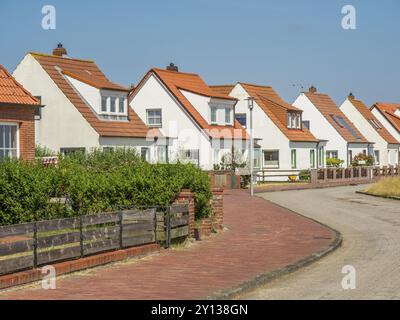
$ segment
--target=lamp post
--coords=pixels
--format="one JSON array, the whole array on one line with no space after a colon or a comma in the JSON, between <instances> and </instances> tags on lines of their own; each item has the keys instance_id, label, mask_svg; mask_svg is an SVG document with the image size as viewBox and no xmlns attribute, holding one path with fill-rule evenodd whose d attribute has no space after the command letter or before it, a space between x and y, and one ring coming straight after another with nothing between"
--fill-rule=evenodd
<instances>
[{"instance_id":1,"label":"lamp post","mask_svg":"<svg viewBox=\"0 0 400 320\"><path fill-rule=\"evenodd\" d=\"M254 157L253 153L254 153L253 131L253 124L252 113L254 105L254 98L250 97L246 99L248 103L248 107L250 112L250 194L253 198L254 194L254 186L253 173Z\"/></svg>"}]
</instances>

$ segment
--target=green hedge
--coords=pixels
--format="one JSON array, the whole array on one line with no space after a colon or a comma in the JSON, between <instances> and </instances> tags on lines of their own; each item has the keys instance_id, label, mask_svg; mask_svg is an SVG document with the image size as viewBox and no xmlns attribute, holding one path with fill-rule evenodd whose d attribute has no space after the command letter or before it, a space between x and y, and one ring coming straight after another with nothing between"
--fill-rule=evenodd
<instances>
[{"instance_id":1,"label":"green hedge","mask_svg":"<svg viewBox=\"0 0 400 320\"><path fill-rule=\"evenodd\" d=\"M38 220L57 218L108 211L112 210L121 205L167 206L182 188L189 188L196 194L196 219L209 216L210 208L209 201L212 195L208 175L193 165L189 164L150 164L141 160L134 150L117 150L113 152L105 152L95 151L89 154L78 154L60 158L58 166L45 167L39 163L30 163L17 160L6 160L0 164L0 225L13 224ZM71 201L71 205L49 203L50 198L58 198L67 196Z\"/></svg>"}]
</instances>

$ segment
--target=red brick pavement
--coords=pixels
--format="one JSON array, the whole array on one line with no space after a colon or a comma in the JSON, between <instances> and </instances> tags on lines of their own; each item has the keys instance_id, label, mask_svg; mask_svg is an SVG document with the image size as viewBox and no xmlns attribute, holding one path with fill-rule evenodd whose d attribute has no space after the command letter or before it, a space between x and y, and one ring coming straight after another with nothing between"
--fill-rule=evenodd
<instances>
[{"instance_id":1,"label":"red brick pavement","mask_svg":"<svg viewBox=\"0 0 400 320\"><path fill-rule=\"evenodd\" d=\"M334 232L312 221L257 197L251 199L245 191L232 190L224 196L224 220L228 230L185 250L165 250L161 254L142 261L107 267L85 275L76 274L57 280L57 290L44 290L37 287L29 289L23 288L16 291L5 292L0 295L0 299L189 299L204 298L222 289L230 288L251 279L257 275L286 266L329 246L335 237Z\"/></svg>"}]
</instances>

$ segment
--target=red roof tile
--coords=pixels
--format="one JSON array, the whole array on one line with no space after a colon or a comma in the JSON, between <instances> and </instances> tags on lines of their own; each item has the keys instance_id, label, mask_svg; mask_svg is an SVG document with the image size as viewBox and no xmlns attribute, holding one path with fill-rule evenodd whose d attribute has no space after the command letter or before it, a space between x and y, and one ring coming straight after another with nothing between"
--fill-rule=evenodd
<instances>
[{"instance_id":1,"label":"red roof tile","mask_svg":"<svg viewBox=\"0 0 400 320\"><path fill-rule=\"evenodd\" d=\"M131 99L138 92L145 81L153 74L160 80L186 110L200 127L207 133L210 138L219 139L248 139L249 137L245 129L235 119L234 126L223 126L209 125L207 121L202 116L183 94L181 90L187 91L208 97L233 101L237 101L237 99L228 96L228 95L214 91L203 80L199 75L191 73L186 73L153 68L147 74L131 94Z\"/></svg>"},{"instance_id":2,"label":"red roof tile","mask_svg":"<svg viewBox=\"0 0 400 320\"><path fill-rule=\"evenodd\" d=\"M396 130L400 133L400 117L395 114L396 110L400 110L400 104L394 103L386 103L378 102L373 105L371 109L375 107L379 110L382 115L389 121Z\"/></svg>"},{"instance_id":3,"label":"red roof tile","mask_svg":"<svg viewBox=\"0 0 400 320\"><path fill-rule=\"evenodd\" d=\"M299 112L303 111L287 103L269 86L263 86L243 83L239 83L254 100L257 104L290 141L305 142L316 142L319 140L312 135L308 129L304 127L301 129L292 129L287 127L287 115L288 111Z\"/></svg>"},{"instance_id":4,"label":"red roof tile","mask_svg":"<svg viewBox=\"0 0 400 320\"><path fill-rule=\"evenodd\" d=\"M117 121L103 120L99 119L91 108L87 105L76 91L65 78L65 74L99 88L124 91L128 92L129 89L115 84L109 81L93 61L87 60L73 59L64 57L34 53L30 54L37 60L53 81L99 135L106 137L143 137L160 135L159 131L155 129L149 129L132 109L128 107L128 121Z\"/></svg>"},{"instance_id":5,"label":"red roof tile","mask_svg":"<svg viewBox=\"0 0 400 320\"><path fill-rule=\"evenodd\" d=\"M371 111L362 101L350 98L349 99L349 100L352 104L360 113L370 124L388 144L399 144L400 142L395 139L382 124L373 114ZM377 128L372 122L371 124L371 120L375 122L380 128Z\"/></svg>"},{"instance_id":6,"label":"red roof tile","mask_svg":"<svg viewBox=\"0 0 400 320\"><path fill-rule=\"evenodd\" d=\"M304 93L307 97L313 104L336 130L342 137L346 141L352 143L368 143L367 139L362 135L354 125L343 113L337 106L329 96L325 94L317 93L306 92ZM347 125L342 124L337 117L339 117L343 119Z\"/></svg>"},{"instance_id":7,"label":"red roof tile","mask_svg":"<svg viewBox=\"0 0 400 320\"><path fill-rule=\"evenodd\" d=\"M39 106L40 104L39 100L34 97L20 84L14 79L2 65L0 65L0 103L5 104L17 104L29 106Z\"/></svg>"}]
</instances>

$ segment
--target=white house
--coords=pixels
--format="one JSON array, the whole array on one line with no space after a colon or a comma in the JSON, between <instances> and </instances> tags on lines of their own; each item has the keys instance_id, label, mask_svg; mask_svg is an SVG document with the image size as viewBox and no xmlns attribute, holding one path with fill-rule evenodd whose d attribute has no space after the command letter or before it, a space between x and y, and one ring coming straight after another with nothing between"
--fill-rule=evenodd
<instances>
[{"instance_id":1,"label":"white house","mask_svg":"<svg viewBox=\"0 0 400 320\"><path fill-rule=\"evenodd\" d=\"M310 125L309 129L317 138L327 141L325 148L325 159L330 158L336 158L344 161L343 166L350 166L353 158L359 153L372 154L372 144L359 131L350 120L346 117L329 96L325 94L317 93L315 87L311 87L308 92L302 92L293 104L293 105L303 110L303 121L307 121Z\"/></svg>"},{"instance_id":2,"label":"white house","mask_svg":"<svg viewBox=\"0 0 400 320\"><path fill-rule=\"evenodd\" d=\"M398 141L400 141L400 104L396 103L390 103L376 102L370 109L372 113L383 125L394 138ZM400 151L395 151L395 155L393 155L393 160L392 162L397 160L397 163L400 163Z\"/></svg>"},{"instance_id":3,"label":"white house","mask_svg":"<svg viewBox=\"0 0 400 320\"><path fill-rule=\"evenodd\" d=\"M118 147L135 147L148 161L161 161L165 160L166 149L164 144L158 145L162 138L157 130L148 128L128 105L128 96L130 89L111 82L101 71L94 61L71 58L67 56L67 52L60 43L52 55L29 52L19 64L13 74L15 78L46 106L35 115L35 141L37 145L44 146L56 152L66 153L78 150L89 151L94 148L108 149Z\"/></svg>"},{"instance_id":4,"label":"white house","mask_svg":"<svg viewBox=\"0 0 400 320\"><path fill-rule=\"evenodd\" d=\"M394 138L385 127L371 111L362 101L357 100L351 93L342 104L340 107L341 111L345 114L348 119L353 122L355 126L363 135L369 141L374 142L373 149L373 153L375 161L375 165L382 166L398 165L398 156L400 141Z\"/></svg>"},{"instance_id":5,"label":"white house","mask_svg":"<svg viewBox=\"0 0 400 320\"><path fill-rule=\"evenodd\" d=\"M298 173L300 170L314 168L318 167L318 148L323 148L325 142L319 140L313 136L307 128L307 124L302 123L302 110L301 110L287 103L269 86L263 86L238 82L236 85L218 86L212 86L213 90L218 92L227 94L239 100L235 108L236 114L236 118L242 125L248 129L250 124L250 112L248 106L248 98L254 98L253 119L253 128L254 136L260 141L256 141L260 148L255 149L255 169L261 169L266 171L267 180L287 180L289 174ZM319 166L323 166L322 161Z\"/></svg>"},{"instance_id":6,"label":"white house","mask_svg":"<svg viewBox=\"0 0 400 320\"><path fill-rule=\"evenodd\" d=\"M236 99L213 91L197 74L179 72L176 66L172 64L166 70L154 68L149 71L131 94L129 104L147 126L159 129L162 134L169 137L168 142L168 159L197 163L202 168L208 170L221 162L223 156L230 153L234 148L236 153L241 152L240 156L242 161L246 161L249 141L246 131L234 118Z\"/></svg>"}]
</instances>

